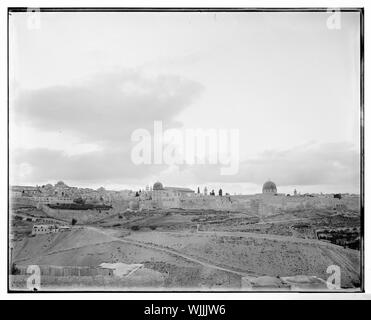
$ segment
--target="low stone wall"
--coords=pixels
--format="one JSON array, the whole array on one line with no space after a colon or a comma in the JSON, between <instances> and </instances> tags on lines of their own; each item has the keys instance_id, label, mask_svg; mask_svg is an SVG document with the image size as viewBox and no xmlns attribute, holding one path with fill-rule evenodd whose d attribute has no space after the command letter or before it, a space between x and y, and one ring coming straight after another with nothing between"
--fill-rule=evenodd
<instances>
[{"instance_id":1,"label":"low stone wall","mask_svg":"<svg viewBox=\"0 0 371 320\"><path fill-rule=\"evenodd\" d=\"M47 290L58 290L69 290L73 291L78 290L89 290L93 291L110 290L108 291L116 290L123 291L127 290L131 291L136 290L153 290L153 288L160 288L164 287L164 278L161 273L150 269L141 269L130 275L131 276L119 277L102 275L90 276L51 276L43 275L41 278L40 291ZM9 280L9 285L11 290L20 291L34 291L32 287L28 289L28 284L27 282L30 276L29 274L25 275L10 275Z\"/></svg>"},{"instance_id":2,"label":"low stone wall","mask_svg":"<svg viewBox=\"0 0 371 320\"><path fill-rule=\"evenodd\" d=\"M42 205L41 209L49 216L58 219L71 223L72 219L75 219L77 222L77 224L83 224L90 223L108 216L115 213L115 209L105 210L83 210L53 209L46 205Z\"/></svg>"},{"instance_id":3,"label":"low stone wall","mask_svg":"<svg viewBox=\"0 0 371 320\"><path fill-rule=\"evenodd\" d=\"M99 275L108 276L113 276L113 270L108 269L104 268L91 267L87 266L63 266L43 265L39 265L41 275L44 276L65 277L68 276L95 276ZM28 275L34 273L34 269L30 268L29 273L27 272L29 267L28 265L16 265L15 268L19 275Z\"/></svg>"}]
</instances>

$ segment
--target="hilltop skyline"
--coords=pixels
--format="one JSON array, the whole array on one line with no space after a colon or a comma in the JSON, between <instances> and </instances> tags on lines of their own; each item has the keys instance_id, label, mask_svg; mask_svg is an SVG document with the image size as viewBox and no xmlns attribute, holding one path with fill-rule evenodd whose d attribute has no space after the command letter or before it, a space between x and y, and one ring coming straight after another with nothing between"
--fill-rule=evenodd
<instances>
[{"instance_id":1,"label":"hilltop skyline","mask_svg":"<svg viewBox=\"0 0 371 320\"><path fill-rule=\"evenodd\" d=\"M81 188L96 190L103 188L107 191L131 191L135 192L140 190L145 191L147 187L150 188L158 181L142 186L128 186L127 188L111 187L103 185L75 185L67 183L62 180L57 181L50 181L46 183L38 183L34 185L16 185L19 186L23 186L40 187L48 185L54 186L58 183L65 183L68 187ZM173 187L188 188L195 191L196 194L200 187L200 193L204 193L204 188L206 187L209 194L213 189L217 195L219 189L222 189L224 196L226 192L232 195L237 195L260 194L262 191L262 184L260 191L249 193L237 192L239 191L232 192L225 188L225 185L219 185L215 184L207 185L191 185L187 186L175 185L171 185L164 184L164 187ZM299 190L295 187L291 190L289 190L289 187L282 187L278 186L279 189L277 190L278 194L287 194L294 195L294 191L296 191L298 195L311 194L354 194L359 195L359 193L345 192L337 191L329 192L319 192Z\"/></svg>"}]
</instances>

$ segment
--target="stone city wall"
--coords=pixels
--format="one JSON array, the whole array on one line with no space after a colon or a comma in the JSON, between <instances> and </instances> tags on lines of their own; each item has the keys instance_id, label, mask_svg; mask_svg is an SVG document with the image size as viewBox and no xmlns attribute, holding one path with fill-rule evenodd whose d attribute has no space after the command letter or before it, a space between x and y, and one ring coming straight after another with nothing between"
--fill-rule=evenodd
<instances>
[{"instance_id":1,"label":"stone city wall","mask_svg":"<svg viewBox=\"0 0 371 320\"><path fill-rule=\"evenodd\" d=\"M74 219L77 221L77 224L89 223L103 218L116 213L118 211L114 209L106 210L80 210L58 209L53 209L46 205L42 205L41 209L49 216L58 219L70 222Z\"/></svg>"},{"instance_id":2,"label":"stone city wall","mask_svg":"<svg viewBox=\"0 0 371 320\"><path fill-rule=\"evenodd\" d=\"M85 266L64 266L42 265L38 265L40 272L42 276L53 276L57 277L72 276L89 276L106 275L113 276L113 270L104 268L93 267ZM27 275L27 269L30 267L27 265L15 265L16 272L20 275Z\"/></svg>"},{"instance_id":3,"label":"stone city wall","mask_svg":"<svg viewBox=\"0 0 371 320\"><path fill-rule=\"evenodd\" d=\"M195 197L186 197L180 199L180 207L184 209L197 210L207 209L212 210L226 210L231 211L238 210L237 206L237 202L235 202L228 196L197 196Z\"/></svg>"},{"instance_id":4,"label":"stone city wall","mask_svg":"<svg viewBox=\"0 0 371 320\"><path fill-rule=\"evenodd\" d=\"M284 211L291 211L309 209L323 209L332 210L335 208L338 210L350 210L359 211L359 197L337 199L330 196L326 197L292 196L280 195L257 194L255 195L233 196L208 196L201 195L186 197L182 197L174 199L150 200L139 200L139 209L164 209L179 208L187 210L214 210L237 211L244 211L263 216L278 214Z\"/></svg>"}]
</instances>

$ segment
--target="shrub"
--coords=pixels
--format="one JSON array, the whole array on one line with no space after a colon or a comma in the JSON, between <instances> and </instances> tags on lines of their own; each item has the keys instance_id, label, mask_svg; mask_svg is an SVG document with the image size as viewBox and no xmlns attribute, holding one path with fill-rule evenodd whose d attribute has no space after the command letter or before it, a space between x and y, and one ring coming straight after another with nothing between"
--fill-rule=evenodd
<instances>
[{"instance_id":1,"label":"shrub","mask_svg":"<svg viewBox=\"0 0 371 320\"><path fill-rule=\"evenodd\" d=\"M137 231L141 228L140 227L136 225L132 225L134 226L131 226L131 230L136 231Z\"/></svg>"},{"instance_id":2,"label":"shrub","mask_svg":"<svg viewBox=\"0 0 371 320\"><path fill-rule=\"evenodd\" d=\"M72 225L75 225L77 222L77 220L73 218L71 222Z\"/></svg>"},{"instance_id":3,"label":"shrub","mask_svg":"<svg viewBox=\"0 0 371 320\"><path fill-rule=\"evenodd\" d=\"M20 270L18 269L14 263L12 263L11 268L11 273L12 275L16 275L20 274Z\"/></svg>"}]
</instances>

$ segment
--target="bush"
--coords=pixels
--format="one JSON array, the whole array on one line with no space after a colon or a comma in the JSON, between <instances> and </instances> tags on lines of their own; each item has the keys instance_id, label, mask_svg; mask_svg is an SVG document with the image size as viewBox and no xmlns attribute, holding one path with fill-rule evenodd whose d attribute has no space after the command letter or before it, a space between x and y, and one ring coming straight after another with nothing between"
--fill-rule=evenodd
<instances>
[{"instance_id":1,"label":"bush","mask_svg":"<svg viewBox=\"0 0 371 320\"><path fill-rule=\"evenodd\" d=\"M77 222L77 220L73 218L71 222L72 225L75 225Z\"/></svg>"},{"instance_id":2,"label":"bush","mask_svg":"<svg viewBox=\"0 0 371 320\"><path fill-rule=\"evenodd\" d=\"M150 226L151 231L152 230L156 230L157 226Z\"/></svg>"},{"instance_id":3,"label":"bush","mask_svg":"<svg viewBox=\"0 0 371 320\"><path fill-rule=\"evenodd\" d=\"M131 226L131 230L136 231L137 231L141 228L140 227L136 225L132 225L134 226Z\"/></svg>"},{"instance_id":4,"label":"bush","mask_svg":"<svg viewBox=\"0 0 371 320\"><path fill-rule=\"evenodd\" d=\"M11 268L11 273L12 275L16 275L20 274L20 270L18 269L14 263L12 263Z\"/></svg>"}]
</instances>

